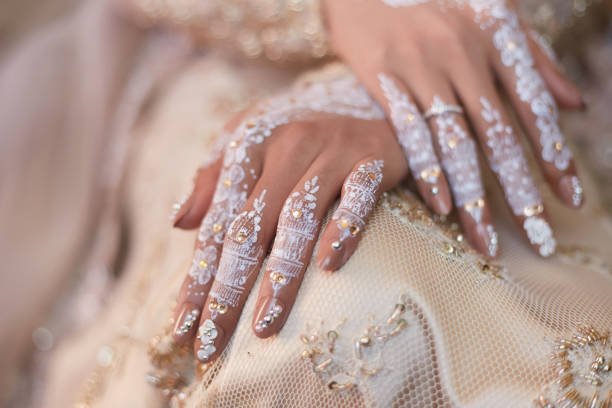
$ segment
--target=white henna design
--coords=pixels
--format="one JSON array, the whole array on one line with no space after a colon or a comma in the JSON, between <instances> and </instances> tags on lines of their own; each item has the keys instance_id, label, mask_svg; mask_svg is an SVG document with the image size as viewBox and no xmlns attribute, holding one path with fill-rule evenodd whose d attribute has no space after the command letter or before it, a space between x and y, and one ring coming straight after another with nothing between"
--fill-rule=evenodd
<instances>
[{"instance_id":1,"label":"white henna design","mask_svg":"<svg viewBox=\"0 0 612 408\"><path fill-rule=\"evenodd\" d=\"M258 112L240 124L233 133L226 136L230 141L226 146L223 165L211 206L201 225L198 236L200 248L214 245L219 248L223 245L226 232L231 222L235 219L246 203L250 188L256 181L258 176L250 157L250 151L252 147L261 143L272 134L274 129L295 120L304 119L311 112L322 112L368 120L384 119L383 112L354 77L348 75L328 81L298 86L288 93L261 102L254 111ZM218 260L210 258L202 258L198 262L203 261L212 267Z\"/></svg>"},{"instance_id":2,"label":"white henna design","mask_svg":"<svg viewBox=\"0 0 612 408\"><path fill-rule=\"evenodd\" d=\"M289 283L291 279L296 277L303 272L305 261L302 254L314 239L319 223L314 214L317 199L316 195L319 190L318 179L316 176L304 183L303 191L293 192L284 205L279 219L276 238L266 267L270 272L270 278L275 292Z\"/></svg>"},{"instance_id":3,"label":"white henna design","mask_svg":"<svg viewBox=\"0 0 612 408\"><path fill-rule=\"evenodd\" d=\"M511 127L502 122L500 113L487 98L481 96L480 100L482 107L481 116L488 125L486 132L486 143L491 151L489 158L491 169L495 172L499 179L510 207L515 215L525 215L525 211L543 204L538 190L531 175L521 146L516 139Z\"/></svg>"},{"instance_id":4,"label":"white henna design","mask_svg":"<svg viewBox=\"0 0 612 408\"><path fill-rule=\"evenodd\" d=\"M389 105L390 113L390 118L395 128L398 141L402 148L414 177L431 184L435 184L441 172L438 160L432 143L432 139L429 127L422 117L418 109L409 99L407 95L400 91L393 79L386 75L381 73L378 77L381 88Z\"/></svg>"},{"instance_id":5,"label":"white henna design","mask_svg":"<svg viewBox=\"0 0 612 408\"><path fill-rule=\"evenodd\" d=\"M515 90L521 101L527 104L536 118L535 124L540 133L539 142L542 148L541 153L543 160L552 164L559 170L566 170L572 158L571 152L565 143L558 124L558 109L554 100L537 70L532 56L529 49L525 33L521 30L518 17L508 6L505 0L456 0L454 1L438 1L440 7L462 7L467 5L474 11L476 23L484 30L493 28L493 43L500 55L502 63L513 70L516 78ZM415 0L381 0L386 4L394 7L409 6L426 3Z\"/></svg>"},{"instance_id":6,"label":"white henna design","mask_svg":"<svg viewBox=\"0 0 612 408\"><path fill-rule=\"evenodd\" d=\"M344 193L338 207L332 217L340 231L339 240L332 242L332 249L339 250L342 246L342 244L347 238L355 236L361 232L365 226L366 219L373 210L377 200L377 193L382 182L383 176L382 170L384 166L384 160L376 160L361 165L354 171L349 176L344 185Z\"/></svg>"},{"instance_id":7,"label":"white henna design","mask_svg":"<svg viewBox=\"0 0 612 408\"><path fill-rule=\"evenodd\" d=\"M556 248L556 241L553 235L550 225L542 218L533 216L535 217L529 217L524 220L523 227L527 234L529 241L533 244L539 246L539 252L542 257L547 257L553 254Z\"/></svg>"},{"instance_id":8,"label":"white henna design","mask_svg":"<svg viewBox=\"0 0 612 408\"><path fill-rule=\"evenodd\" d=\"M477 222L481 221L484 193L481 178L475 141L468 136L466 132L456 119L456 113L443 113L435 116L437 137L442 157L442 163L452 191L456 205L463 207L472 215ZM435 95L433 104L444 105L443 101Z\"/></svg>"},{"instance_id":9,"label":"white henna design","mask_svg":"<svg viewBox=\"0 0 612 408\"><path fill-rule=\"evenodd\" d=\"M258 198L254 200L253 209L240 213L230 225L224 245L223 253L220 262L218 272L210 293L219 303L236 307L245 285L258 263L262 250L262 245L258 240L261 227L260 223L265 205L264 198L267 190L263 190Z\"/></svg>"}]
</instances>

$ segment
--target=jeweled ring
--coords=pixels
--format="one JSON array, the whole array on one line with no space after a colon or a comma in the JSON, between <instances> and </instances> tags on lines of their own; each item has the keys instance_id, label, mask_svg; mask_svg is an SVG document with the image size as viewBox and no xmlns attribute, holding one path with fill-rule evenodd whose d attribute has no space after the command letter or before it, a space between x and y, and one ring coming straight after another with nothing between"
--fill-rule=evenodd
<instances>
[{"instance_id":1,"label":"jeweled ring","mask_svg":"<svg viewBox=\"0 0 612 408\"><path fill-rule=\"evenodd\" d=\"M435 96L431 106L429 110L424 114L424 118L428 119L432 117L448 113L452 113L460 115L464 113L463 109L460 105L447 104L442 101L440 97Z\"/></svg>"}]
</instances>

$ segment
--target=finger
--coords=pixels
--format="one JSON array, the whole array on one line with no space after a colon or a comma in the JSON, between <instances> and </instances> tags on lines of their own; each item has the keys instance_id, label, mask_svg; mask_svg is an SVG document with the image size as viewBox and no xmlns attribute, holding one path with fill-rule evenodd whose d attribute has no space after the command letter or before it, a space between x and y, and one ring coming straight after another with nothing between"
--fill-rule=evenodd
<instances>
[{"instance_id":1,"label":"finger","mask_svg":"<svg viewBox=\"0 0 612 408\"><path fill-rule=\"evenodd\" d=\"M448 181L461 223L469 241L478 251L488 256L493 257L497 255L497 235L491 221L490 210L484 194L477 154L476 144L471 136L461 110L445 75L431 71L421 65L414 65L409 77L405 78L407 84L410 77L415 78L422 78L422 80L409 85L421 109L426 110L425 117L430 127L438 154Z\"/></svg>"},{"instance_id":2,"label":"finger","mask_svg":"<svg viewBox=\"0 0 612 408\"><path fill-rule=\"evenodd\" d=\"M369 217L374 209L382 190L384 161L377 159L366 159L357 164L349 174L342 187L341 200L330 221L322 235L320 242L320 249L318 257L318 266L328 271L335 271L341 268L356 250Z\"/></svg>"},{"instance_id":3,"label":"finger","mask_svg":"<svg viewBox=\"0 0 612 408\"><path fill-rule=\"evenodd\" d=\"M373 78L369 75L364 75L366 86L385 110L387 116L391 121L396 133L397 140L401 146L420 194L429 207L439 214L444 215L448 214L452 209L450 193L446 178L442 172L441 167L435 152L430 132L417 107L413 102L410 95L401 82L389 74L381 73Z\"/></svg>"},{"instance_id":4,"label":"finger","mask_svg":"<svg viewBox=\"0 0 612 408\"><path fill-rule=\"evenodd\" d=\"M329 157L320 157L311 167L289 195L284 204L280 215L274 243L266 266L266 270L256 304L253 325L253 330L258 337L266 338L280 331L290 312L310 259L321 222L328 209L333 203L341 186L342 173L348 171Z\"/></svg>"},{"instance_id":5,"label":"finger","mask_svg":"<svg viewBox=\"0 0 612 408\"><path fill-rule=\"evenodd\" d=\"M216 184L222 165L222 158L219 158L209 165L199 169L195 177L192 192L173 206L174 215L172 216L174 227L183 229L192 229L197 227L201 222L204 215L211 203Z\"/></svg>"},{"instance_id":6,"label":"finger","mask_svg":"<svg viewBox=\"0 0 612 408\"><path fill-rule=\"evenodd\" d=\"M562 107L572 109L584 109L586 106L580 90L565 74L562 66L548 40L536 31L523 24L526 33L528 33L528 41L529 47L534 57L535 65L538 70L557 101Z\"/></svg>"},{"instance_id":7,"label":"finger","mask_svg":"<svg viewBox=\"0 0 612 408\"><path fill-rule=\"evenodd\" d=\"M554 251L554 238L551 230L549 239L545 242L534 239L534 233L527 230L532 225L531 221L526 223L527 217L538 217L542 220L537 223L549 225L544 212L544 208L540 193L532 176L522 148L512 128L509 124L509 118L494 87L492 74L486 69L479 70L473 64L465 69L456 68L452 80L478 138L483 151L504 192L508 204L517 223L523 230L529 240L542 255L547 256Z\"/></svg>"},{"instance_id":8,"label":"finger","mask_svg":"<svg viewBox=\"0 0 612 408\"><path fill-rule=\"evenodd\" d=\"M280 158L274 162L267 161L261 176L244 208L230 225L224 241L222 254L217 274L204 304L196 341L194 345L196 357L203 362L211 361L221 353L229 341L238 322L245 302L255 282L260 267L274 233L278 218L284 199L297 182L297 177L291 175L303 174L310 165L312 154L297 155L287 154L287 150L280 144L268 150L269 157ZM286 176L279 178L278 173Z\"/></svg>"},{"instance_id":9,"label":"finger","mask_svg":"<svg viewBox=\"0 0 612 408\"><path fill-rule=\"evenodd\" d=\"M573 207L579 207L582 203L582 194L577 194L580 184L573 162L571 152L565 141L558 124L558 109L553 98L535 67L533 58L528 47L526 37L515 20L509 18L496 32L494 36L494 44L497 52L493 60L495 70L505 88L514 107L517 112L533 146L540 165L551 187L564 203Z\"/></svg>"}]
</instances>

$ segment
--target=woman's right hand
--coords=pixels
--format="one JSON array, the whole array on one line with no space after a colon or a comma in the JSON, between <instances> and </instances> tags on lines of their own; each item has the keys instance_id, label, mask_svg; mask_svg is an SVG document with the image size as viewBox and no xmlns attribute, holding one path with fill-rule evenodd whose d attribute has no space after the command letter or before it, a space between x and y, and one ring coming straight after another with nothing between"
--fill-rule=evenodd
<instances>
[{"instance_id":1,"label":"woman's right hand","mask_svg":"<svg viewBox=\"0 0 612 408\"><path fill-rule=\"evenodd\" d=\"M349 76L295 88L286 94L260 103L231 124L223 158L198 173L193 194L180 208L175 224L185 229L201 224L191 269L185 279L179 295L173 337L178 344L188 344L194 340L195 354L201 362L210 362L221 354L232 335L265 257L270 253L253 317L253 331L262 338L276 334L286 322L311 257L324 218L340 194L340 201L322 235L317 257L320 268L331 271L339 269L354 252L366 226L366 222L381 193L397 185L407 174L407 164L395 137L381 110L354 78Z\"/></svg>"},{"instance_id":2,"label":"woman's right hand","mask_svg":"<svg viewBox=\"0 0 612 408\"><path fill-rule=\"evenodd\" d=\"M565 204L575 208L582 204L582 189L569 149L559 128L557 108L553 95L565 106L577 108L583 104L580 93L537 43L536 38L520 20L512 1L502 0L360 0L323 0L329 39L334 50L351 68L384 110L394 126L423 200L438 214L447 214L455 205L465 231L471 236L484 235L490 210L481 179L478 156L481 151L499 180L513 215L529 240L542 256L549 256L555 251L555 242L538 188L534 181L503 98L503 92L525 130L541 169L552 189ZM495 256L496 245L487 248L472 239L472 244L490 256Z\"/></svg>"}]
</instances>

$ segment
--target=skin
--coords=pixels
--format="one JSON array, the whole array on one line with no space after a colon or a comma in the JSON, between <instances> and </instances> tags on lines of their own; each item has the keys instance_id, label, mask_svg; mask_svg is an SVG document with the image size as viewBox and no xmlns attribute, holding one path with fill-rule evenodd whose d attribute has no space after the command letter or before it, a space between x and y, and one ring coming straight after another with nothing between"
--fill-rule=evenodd
<instances>
[{"instance_id":1,"label":"skin","mask_svg":"<svg viewBox=\"0 0 612 408\"><path fill-rule=\"evenodd\" d=\"M390 114L388 102L380 88L378 76L383 73L391 77L422 113L427 110L436 94L446 102L461 105L466 113L457 119L463 130L479 144L486 158L491 154L484 142L487 125L481 116L480 98L485 96L500 113L503 121L509 124L511 114L502 102L504 95L508 98L536 152L540 150L534 115L514 93L514 73L499 62L499 55L491 41L491 33L480 29L468 11L451 9L441 12L434 3L405 8L389 8L379 0L331 0L323 3L330 39L335 51L353 70L377 102ZM374 160L384 160L383 180L377 195L393 187L409 174L408 162L397 142L391 123L383 121L367 121L331 115L315 115L307 120L278 127L268 139L254 150L253 160L260 174L259 179L249 187L249 198L243 210L251 210L256 197L266 189L266 205L262 214L262 230L258 237L263 249L257 267L274 243L275 232L284 201L293 193L301 191L306 181L318 175L320 187L315 217L320 222L338 197L349 174L361 164ZM196 174L193 193L176 214L175 227L186 229L198 228L210 205L222 163L221 159ZM529 39L536 66L553 96L563 108L585 108L579 91L544 53L533 39ZM281 316L263 331L255 331L255 327L267 310L267 304L273 293L269 270L265 272L253 318L254 333L260 337L268 337L278 332L286 321L303 277L303 272L275 295L284 308ZM322 234L317 263L325 270L337 270L348 260L356 248L361 234L350 240L337 252L330 247L338 237L338 229L332 221ZM188 311L198 310L200 324L210 317L210 289L214 280L201 287L204 296L194 296L186 289L192 282L188 275L181 290L175 315L178 326ZM256 279L256 272L249 281L237 307L230 309L216 320L219 336L216 343L217 350L208 361L216 359L233 334L248 294ZM541 170L558 197L569 206L579 207L561 181L576 174L573 162L564 172L544 161L536 154ZM486 242L482 238L482 227L492 223L488 204L485 197L482 220L479 224L461 207L457 211L468 239L477 250L486 253ZM426 203L437 213L446 214L453 208L452 189L446 185L448 179L443 175L439 180L440 194L432 195L430 186L417 180L417 188ZM188 333L174 336L177 344L193 344L197 352L200 340L194 339L199 326L195 325ZM308 265L315 244L311 241L303 254L304 265ZM436 122L429 120L431 134L437 134ZM237 117L228 126L231 130L243 117ZM525 217L517 216L516 220L520 225ZM366 21L368 29L362 30Z\"/></svg>"},{"instance_id":2,"label":"skin","mask_svg":"<svg viewBox=\"0 0 612 408\"><path fill-rule=\"evenodd\" d=\"M571 207L580 207L572 199L572 192L566 181L577 174L573 161L564 172L544 161L538 153L541 149L535 118L528 105L520 101L514 90L516 79L512 70L501 63L498 50L493 46L492 29L482 30L475 21L473 12L467 7L442 9L434 2L407 7L389 7L380 0L325 0L322 6L332 47L352 69L377 102L386 109L389 117L388 102L380 88L378 76L382 72L393 78L423 113L428 110L436 94L447 103L461 105L466 113L457 119L464 131L480 144L486 158L491 156L485 142L487 125L480 114L481 110L480 97L486 97L501 114L504 123L511 124L510 113L502 102L503 95L507 96L530 142L541 170L552 189L563 203ZM528 36L529 46L537 69L552 94L561 107L583 110L585 106L578 88L564 76L555 62L551 61L532 37ZM485 197L482 224L475 223L463 208L458 207L457 211L469 241L476 249L486 254L486 248L479 232L491 219L489 205ZM440 187L440 193L433 197L427 184L418 180L417 187L424 201L437 213L445 215L444 209L453 207L449 187ZM428 120L433 135L437 134L435 120ZM524 216L516 216L517 225L522 225ZM522 23L523 31L528 32L526 24ZM520 134L515 128L514 135Z\"/></svg>"}]
</instances>

